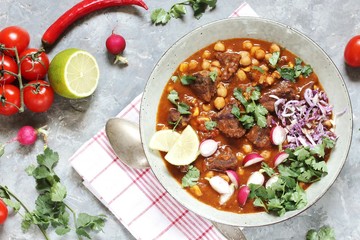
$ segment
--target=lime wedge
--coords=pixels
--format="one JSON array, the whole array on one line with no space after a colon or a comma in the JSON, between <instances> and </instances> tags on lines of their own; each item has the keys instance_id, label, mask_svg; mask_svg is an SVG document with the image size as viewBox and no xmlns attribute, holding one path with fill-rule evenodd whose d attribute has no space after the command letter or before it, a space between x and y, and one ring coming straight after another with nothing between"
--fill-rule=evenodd
<instances>
[{"instance_id":1,"label":"lime wedge","mask_svg":"<svg viewBox=\"0 0 360 240\"><path fill-rule=\"evenodd\" d=\"M99 79L99 68L95 58L89 53L83 50L73 48L69 48L58 53L52 60L49 67L48 74L49 82L56 93L66 98L75 99L87 97L93 93L97 87Z\"/></svg>"},{"instance_id":2,"label":"lime wedge","mask_svg":"<svg viewBox=\"0 0 360 240\"><path fill-rule=\"evenodd\" d=\"M166 130L162 130L155 132L150 141L149 146L151 149L156 150L167 152L171 149L174 144L179 137L181 135L177 132L169 129L164 129Z\"/></svg>"},{"instance_id":3,"label":"lime wedge","mask_svg":"<svg viewBox=\"0 0 360 240\"><path fill-rule=\"evenodd\" d=\"M191 163L196 159L199 154L199 144L200 144L198 136L194 129L189 125L183 130L183 131L172 147L169 151L165 156L165 160L174 165L187 165Z\"/></svg>"}]
</instances>

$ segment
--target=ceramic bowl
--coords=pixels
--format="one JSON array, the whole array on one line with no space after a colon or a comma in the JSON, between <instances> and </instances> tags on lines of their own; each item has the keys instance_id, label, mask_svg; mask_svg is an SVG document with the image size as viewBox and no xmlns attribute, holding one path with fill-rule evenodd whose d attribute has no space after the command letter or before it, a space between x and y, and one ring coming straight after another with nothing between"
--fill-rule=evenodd
<instances>
[{"instance_id":1,"label":"ceramic bowl","mask_svg":"<svg viewBox=\"0 0 360 240\"><path fill-rule=\"evenodd\" d=\"M347 157L352 135L352 109L347 89L341 75L330 58L315 42L300 32L286 25L258 17L241 17L216 21L200 27L192 31L180 39L166 51L157 64L147 82L142 99L140 115L140 129L143 148L152 170L162 185L177 201L190 210L210 220L230 225L247 227L252 226L259 226L271 224L286 220L300 213L312 205L323 196L333 183L340 172ZM181 186L169 173L159 153L149 149L148 144L156 129L156 119L158 104L165 85L179 64L192 54L206 46L219 40L231 38L252 38L275 42L291 51L312 66L320 81L328 95L330 102L334 107L334 114L342 112L342 116L335 116L336 130L338 140L328 162L328 170L329 174L320 181L311 185L307 190L308 202L307 206L301 210L291 211L280 217L265 213L237 214L216 209L199 201L183 190Z\"/></svg>"}]
</instances>

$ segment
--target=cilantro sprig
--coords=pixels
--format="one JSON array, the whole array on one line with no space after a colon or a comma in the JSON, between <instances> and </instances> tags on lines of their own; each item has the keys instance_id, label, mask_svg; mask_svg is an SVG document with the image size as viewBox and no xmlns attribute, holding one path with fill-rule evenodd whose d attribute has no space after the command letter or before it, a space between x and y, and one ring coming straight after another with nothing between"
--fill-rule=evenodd
<instances>
[{"instance_id":1,"label":"cilantro sprig","mask_svg":"<svg viewBox=\"0 0 360 240\"><path fill-rule=\"evenodd\" d=\"M61 236L66 234L74 229L79 239L83 236L91 240L90 231L101 231L104 226L106 219L105 215L92 216L85 213L81 213L77 214L65 201L67 193L66 187L61 182L59 177L54 170L59 160L59 154L48 148L45 148L44 153L37 156L37 166L31 165L26 169L27 175L34 177L36 184L36 188L39 193L35 203L35 209L31 212L20 199L5 186L0 186L0 196L8 206L14 208L15 212L18 212L22 207L24 211L21 227L24 232L28 230L32 225L36 225L44 235L45 239L50 239L46 232L51 226L55 231L55 233ZM70 216L73 216L74 227L70 227Z\"/></svg>"},{"instance_id":2,"label":"cilantro sprig","mask_svg":"<svg viewBox=\"0 0 360 240\"><path fill-rule=\"evenodd\" d=\"M309 65L305 65L301 64L304 62L299 58L295 58L295 63L294 67L285 66L281 67L278 67L277 70L280 74L282 78L290 81L295 82L297 78L301 75L305 77L308 77L313 71L312 67Z\"/></svg>"},{"instance_id":3,"label":"cilantro sprig","mask_svg":"<svg viewBox=\"0 0 360 240\"><path fill-rule=\"evenodd\" d=\"M200 177L200 171L195 166L191 165L190 165L187 172L182 179L182 187L184 188L188 187L192 187L192 186L196 185Z\"/></svg>"},{"instance_id":4,"label":"cilantro sprig","mask_svg":"<svg viewBox=\"0 0 360 240\"><path fill-rule=\"evenodd\" d=\"M164 25L169 22L171 18L181 18L187 13L186 6L190 6L193 10L195 19L200 19L202 15L206 10L209 7L211 11L213 9L216 7L217 0L187 0L189 1L180 2L175 4L171 7L169 11L164 10L166 9L161 8L155 9L151 14L151 20L153 24L157 25L161 24Z\"/></svg>"},{"instance_id":5,"label":"cilantro sprig","mask_svg":"<svg viewBox=\"0 0 360 240\"><path fill-rule=\"evenodd\" d=\"M235 104L233 107L231 113L241 122L245 129L251 128L255 123L262 128L267 126L266 118L266 114L268 113L267 109L257 102L260 98L260 92L258 88L249 87L246 90L245 94L249 96L249 100L246 99L241 89L237 88L234 89L234 97L241 102L241 103L245 108L245 112L241 113L239 108Z\"/></svg>"},{"instance_id":6,"label":"cilantro sprig","mask_svg":"<svg viewBox=\"0 0 360 240\"><path fill-rule=\"evenodd\" d=\"M179 96L177 91L175 90L171 90L168 95L167 97L170 102L177 106L177 110L179 111L181 115L186 115L191 114L190 109L190 105L189 107L186 103L180 102L179 101Z\"/></svg>"}]
</instances>

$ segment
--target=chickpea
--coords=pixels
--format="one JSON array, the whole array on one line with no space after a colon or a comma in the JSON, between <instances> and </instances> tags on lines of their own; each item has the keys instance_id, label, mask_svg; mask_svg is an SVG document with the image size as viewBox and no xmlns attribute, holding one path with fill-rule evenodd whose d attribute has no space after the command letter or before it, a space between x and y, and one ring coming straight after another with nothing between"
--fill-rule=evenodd
<instances>
[{"instance_id":1,"label":"chickpea","mask_svg":"<svg viewBox=\"0 0 360 240\"><path fill-rule=\"evenodd\" d=\"M253 58L252 61L252 65L257 66L259 65L259 61L257 59Z\"/></svg>"},{"instance_id":2,"label":"chickpea","mask_svg":"<svg viewBox=\"0 0 360 240\"><path fill-rule=\"evenodd\" d=\"M276 52L280 52L280 48L277 44L273 43L272 43L270 47L270 53Z\"/></svg>"},{"instance_id":3,"label":"chickpea","mask_svg":"<svg viewBox=\"0 0 360 240\"><path fill-rule=\"evenodd\" d=\"M259 67L265 72L266 72L270 69L265 65L264 64Z\"/></svg>"},{"instance_id":4,"label":"chickpea","mask_svg":"<svg viewBox=\"0 0 360 240\"><path fill-rule=\"evenodd\" d=\"M242 147L242 151L243 150L245 154L251 153L252 151L252 145L248 144L244 144Z\"/></svg>"},{"instance_id":5,"label":"chickpea","mask_svg":"<svg viewBox=\"0 0 360 240\"><path fill-rule=\"evenodd\" d=\"M246 57L242 57L240 60L240 64L243 66L245 66L245 67L250 65L251 63L251 58L248 56L244 56Z\"/></svg>"},{"instance_id":6,"label":"chickpea","mask_svg":"<svg viewBox=\"0 0 360 240\"><path fill-rule=\"evenodd\" d=\"M281 76L279 72L278 71L274 71L271 75L273 78L280 79Z\"/></svg>"},{"instance_id":7,"label":"chickpea","mask_svg":"<svg viewBox=\"0 0 360 240\"><path fill-rule=\"evenodd\" d=\"M251 70L250 66L246 67L241 69L245 72L250 72Z\"/></svg>"},{"instance_id":8,"label":"chickpea","mask_svg":"<svg viewBox=\"0 0 360 240\"><path fill-rule=\"evenodd\" d=\"M210 111L211 107L211 105L209 104L203 104L202 107L203 110L207 112Z\"/></svg>"},{"instance_id":9,"label":"chickpea","mask_svg":"<svg viewBox=\"0 0 360 240\"><path fill-rule=\"evenodd\" d=\"M209 61L207 60L203 60L202 65L202 69L205 70L209 69L211 65Z\"/></svg>"},{"instance_id":10,"label":"chickpea","mask_svg":"<svg viewBox=\"0 0 360 240\"><path fill-rule=\"evenodd\" d=\"M217 42L214 46L214 50L222 52L226 51L225 50L225 45L221 42Z\"/></svg>"},{"instance_id":11,"label":"chickpea","mask_svg":"<svg viewBox=\"0 0 360 240\"><path fill-rule=\"evenodd\" d=\"M258 46L253 46L250 50L250 55L253 56L254 56L256 51L261 48Z\"/></svg>"},{"instance_id":12,"label":"chickpea","mask_svg":"<svg viewBox=\"0 0 360 240\"><path fill-rule=\"evenodd\" d=\"M211 62L211 65L217 67L221 67L221 65L219 61L215 60Z\"/></svg>"},{"instance_id":13,"label":"chickpea","mask_svg":"<svg viewBox=\"0 0 360 240\"><path fill-rule=\"evenodd\" d=\"M205 178L212 178L214 176L214 172L213 171L209 171L205 174Z\"/></svg>"},{"instance_id":14,"label":"chickpea","mask_svg":"<svg viewBox=\"0 0 360 240\"><path fill-rule=\"evenodd\" d=\"M193 112L192 115L193 116L195 117L199 115L199 108L197 107L195 107Z\"/></svg>"},{"instance_id":15,"label":"chickpea","mask_svg":"<svg viewBox=\"0 0 360 240\"><path fill-rule=\"evenodd\" d=\"M240 81L245 81L247 79L247 75L246 74L243 70L239 69L236 74L236 75Z\"/></svg>"},{"instance_id":16,"label":"chickpea","mask_svg":"<svg viewBox=\"0 0 360 240\"><path fill-rule=\"evenodd\" d=\"M216 109L221 110L223 107L224 109L225 103L225 99L222 97L216 97L214 101L214 105Z\"/></svg>"},{"instance_id":17,"label":"chickpea","mask_svg":"<svg viewBox=\"0 0 360 240\"><path fill-rule=\"evenodd\" d=\"M265 60L268 61L269 61L269 60L272 56L272 54L270 53L266 53L265 56Z\"/></svg>"},{"instance_id":18,"label":"chickpea","mask_svg":"<svg viewBox=\"0 0 360 240\"><path fill-rule=\"evenodd\" d=\"M274 82L275 81L273 77L269 76L266 78L266 82L270 85L272 85Z\"/></svg>"},{"instance_id":19,"label":"chickpea","mask_svg":"<svg viewBox=\"0 0 360 240\"><path fill-rule=\"evenodd\" d=\"M225 98L227 95L227 90L225 86L221 84L220 84L218 88L217 89L217 94L220 98L221 97Z\"/></svg>"},{"instance_id":20,"label":"chickpea","mask_svg":"<svg viewBox=\"0 0 360 240\"><path fill-rule=\"evenodd\" d=\"M266 81L266 76L265 75L261 75L258 81L261 85L262 84Z\"/></svg>"},{"instance_id":21,"label":"chickpea","mask_svg":"<svg viewBox=\"0 0 360 240\"><path fill-rule=\"evenodd\" d=\"M190 60L189 67L190 70L194 70L198 65L198 62L195 60Z\"/></svg>"},{"instance_id":22,"label":"chickpea","mask_svg":"<svg viewBox=\"0 0 360 240\"><path fill-rule=\"evenodd\" d=\"M269 159L271 155L270 151L266 150L264 150L259 154L263 157L265 158L263 159Z\"/></svg>"},{"instance_id":23,"label":"chickpea","mask_svg":"<svg viewBox=\"0 0 360 240\"><path fill-rule=\"evenodd\" d=\"M265 57L265 51L262 49L257 49L255 52L255 58L259 60L263 60Z\"/></svg>"},{"instance_id":24,"label":"chickpea","mask_svg":"<svg viewBox=\"0 0 360 240\"><path fill-rule=\"evenodd\" d=\"M197 196L199 197L203 195L203 194L199 186L197 185L193 185L195 186L190 187L191 192L192 192Z\"/></svg>"},{"instance_id":25,"label":"chickpea","mask_svg":"<svg viewBox=\"0 0 360 240\"><path fill-rule=\"evenodd\" d=\"M253 45L249 40L245 40L247 41L244 41L242 45L243 47L243 49L248 50L250 50L253 46Z\"/></svg>"},{"instance_id":26,"label":"chickpea","mask_svg":"<svg viewBox=\"0 0 360 240\"><path fill-rule=\"evenodd\" d=\"M179 69L182 73L183 71L183 73L188 71L189 67L189 63L188 62L184 62L180 64Z\"/></svg>"},{"instance_id":27,"label":"chickpea","mask_svg":"<svg viewBox=\"0 0 360 240\"><path fill-rule=\"evenodd\" d=\"M202 55L202 58L205 59L209 59L211 56L211 52L209 50L205 50Z\"/></svg>"},{"instance_id":28,"label":"chickpea","mask_svg":"<svg viewBox=\"0 0 360 240\"><path fill-rule=\"evenodd\" d=\"M242 152L237 152L236 155L237 160L239 161L243 161L244 155Z\"/></svg>"},{"instance_id":29,"label":"chickpea","mask_svg":"<svg viewBox=\"0 0 360 240\"><path fill-rule=\"evenodd\" d=\"M247 51L240 51L239 53L241 56L242 57L250 56L250 53Z\"/></svg>"}]
</instances>

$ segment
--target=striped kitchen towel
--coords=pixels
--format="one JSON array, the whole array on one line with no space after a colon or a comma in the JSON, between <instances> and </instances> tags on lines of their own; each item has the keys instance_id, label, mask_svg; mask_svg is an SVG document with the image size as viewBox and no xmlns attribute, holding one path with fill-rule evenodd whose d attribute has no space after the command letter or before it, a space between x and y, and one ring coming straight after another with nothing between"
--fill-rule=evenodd
<instances>
[{"instance_id":1,"label":"striped kitchen towel","mask_svg":"<svg viewBox=\"0 0 360 240\"><path fill-rule=\"evenodd\" d=\"M69 160L74 169L78 172L83 179L84 184L119 220L131 233L137 239L175 239L179 240L184 239L212 239L214 240L225 239L209 221L191 212L182 206L170 196L157 180L150 169L143 170L133 169L122 163L120 159L114 153L109 143L103 127L98 133L85 143ZM141 98L140 94L124 109L116 116L135 122L139 122L139 113ZM233 12L229 17L244 16L257 16L253 10L247 3L243 3L240 7Z\"/></svg>"}]
</instances>

